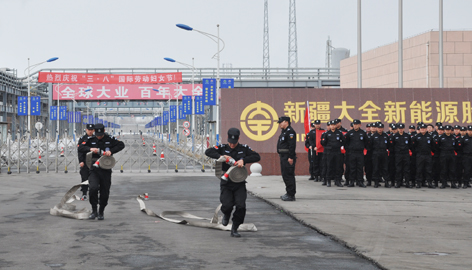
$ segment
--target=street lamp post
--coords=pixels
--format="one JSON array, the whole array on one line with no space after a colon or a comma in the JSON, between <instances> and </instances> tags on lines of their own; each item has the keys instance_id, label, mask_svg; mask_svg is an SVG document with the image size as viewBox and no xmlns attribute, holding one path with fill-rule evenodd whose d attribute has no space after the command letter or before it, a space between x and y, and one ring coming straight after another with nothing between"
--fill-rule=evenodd
<instances>
[{"instance_id":1,"label":"street lamp post","mask_svg":"<svg viewBox=\"0 0 472 270\"><path fill-rule=\"evenodd\" d=\"M27 112L28 118L28 133L30 133L31 119L31 106L30 95L31 97L30 90L30 70L42 64L47 62L51 62L55 61L59 59L58 57L54 57L45 61L32 65L30 65L30 58L28 58L28 66L25 70L24 73L25 73L27 69L28 72L27 79L28 97L28 103L27 101L28 109L28 114Z\"/></svg>"},{"instance_id":2,"label":"street lamp post","mask_svg":"<svg viewBox=\"0 0 472 270\"><path fill-rule=\"evenodd\" d=\"M225 45L224 41L219 37L219 23L217 26L217 36L198 30L184 24L176 24L176 26L182 29L189 31L195 31L209 38L215 42L216 44L217 42L217 47L218 51L217 52L212 58L216 57L217 61L217 87L216 108L216 118L217 116L216 125L216 143L218 146L219 142L219 128L220 124L219 105L220 83L219 69L220 65L220 52L224 49ZM220 49L220 40L223 44L223 48Z\"/></svg>"}]
</instances>

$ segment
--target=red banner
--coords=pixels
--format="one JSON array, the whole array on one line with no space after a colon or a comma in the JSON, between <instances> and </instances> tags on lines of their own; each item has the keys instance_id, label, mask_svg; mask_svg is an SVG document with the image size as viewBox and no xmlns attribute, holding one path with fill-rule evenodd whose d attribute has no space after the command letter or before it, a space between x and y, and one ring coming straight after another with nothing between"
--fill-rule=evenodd
<instances>
[{"instance_id":1,"label":"red banner","mask_svg":"<svg viewBox=\"0 0 472 270\"><path fill-rule=\"evenodd\" d=\"M317 153L321 153L324 152L324 148L322 144L321 146L321 137L324 132L325 132L327 131L322 132L318 130L317 129L316 136L316 145L317 149L316 151Z\"/></svg>"},{"instance_id":2,"label":"red banner","mask_svg":"<svg viewBox=\"0 0 472 270\"><path fill-rule=\"evenodd\" d=\"M38 82L51 83L70 83L85 84L89 83L102 84L154 84L177 83L182 82L182 72L170 73L142 74L104 74L82 73L65 73L43 72L39 72Z\"/></svg>"},{"instance_id":3,"label":"red banner","mask_svg":"<svg viewBox=\"0 0 472 270\"><path fill-rule=\"evenodd\" d=\"M155 100L182 99L182 96L202 96L202 84L195 84L192 92L192 84L139 85L122 85L118 84L114 85L106 84L95 84L91 85L81 84L64 85L58 84L53 86L53 99L57 100L59 95L59 100L74 100L78 101L89 100Z\"/></svg>"}]
</instances>

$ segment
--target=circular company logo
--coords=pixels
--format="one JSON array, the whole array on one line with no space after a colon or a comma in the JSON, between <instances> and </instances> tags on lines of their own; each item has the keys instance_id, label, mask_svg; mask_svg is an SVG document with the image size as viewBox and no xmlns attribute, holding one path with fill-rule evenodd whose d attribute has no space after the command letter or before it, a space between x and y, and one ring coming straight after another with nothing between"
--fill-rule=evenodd
<instances>
[{"instance_id":1,"label":"circular company logo","mask_svg":"<svg viewBox=\"0 0 472 270\"><path fill-rule=\"evenodd\" d=\"M241 114L240 119L241 130L242 129L246 136L255 141L264 141L269 139L277 132L278 126L277 120L278 120L277 114L275 110L269 105L260 101L258 101L249 105L245 108Z\"/></svg>"}]
</instances>

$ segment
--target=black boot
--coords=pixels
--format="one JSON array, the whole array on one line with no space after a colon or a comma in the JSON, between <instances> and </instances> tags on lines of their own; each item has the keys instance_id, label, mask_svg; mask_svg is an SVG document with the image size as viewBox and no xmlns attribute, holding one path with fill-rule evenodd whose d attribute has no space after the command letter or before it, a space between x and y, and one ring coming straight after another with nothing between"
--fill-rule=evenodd
<instances>
[{"instance_id":1,"label":"black boot","mask_svg":"<svg viewBox=\"0 0 472 270\"><path fill-rule=\"evenodd\" d=\"M227 226L229 222L230 217L229 215L225 215L224 213L221 224L224 226Z\"/></svg>"},{"instance_id":2,"label":"black boot","mask_svg":"<svg viewBox=\"0 0 472 270\"><path fill-rule=\"evenodd\" d=\"M327 185L327 181L324 177L322 180L322 183L323 181L322 185Z\"/></svg>"},{"instance_id":3,"label":"black boot","mask_svg":"<svg viewBox=\"0 0 472 270\"><path fill-rule=\"evenodd\" d=\"M439 187L439 180L435 180L434 182L434 186L437 187Z\"/></svg>"},{"instance_id":4,"label":"black boot","mask_svg":"<svg viewBox=\"0 0 472 270\"><path fill-rule=\"evenodd\" d=\"M96 211L97 210L94 211L89 215L89 219L95 220L93 219L97 218L98 214Z\"/></svg>"},{"instance_id":5,"label":"black boot","mask_svg":"<svg viewBox=\"0 0 472 270\"><path fill-rule=\"evenodd\" d=\"M435 188L435 186L433 185L431 180L428 180L428 188L436 189Z\"/></svg>"},{"instance_id":6,"label":"black boot","mask_svg":"<svg viewBox=\"0 0 472 270\"><path fill-rule=\"evenodd\" d=\"M396 185L395 183L395 188L400 188L401 186L401 182L403 181L397 181ZM393 182L392 183L393 185Z\"/></svg>"},{"instance_id":7,"label":"black boot","mask_svg":"<svg viewBox=\"0 0 472 270\"><path fill-rule=\"evenodd\" d=\"M337 184L335 184L339 187L343 187L343 183L342 185L341 180L337 180ZM336 182L336 181L335 180L335 182ZM346 182L347 182L347 181L346 180Z\"/></svg>"},{"instance_id":8,"label":"black boot","mask_svg":"<svg viewBox=\"0 0 472 270\"><path fill-rule=\"evenodd\" d=\"M350 185L349 183L348 187L355 187L354 181L355 182L358 184L359 182L358 181L350 180Z\"/></svg>"},{"instance_id":9,"label":"black boot","mask_svg":"<svg viewBox=\"0 0 472 270\"><path fill-rule=\"evenodd\" d=\"M331 187L331 180L327 180L327 184L326 185L327 187Z\"/></svg>"},{"instance_id":10,"label":"black boot","mask_svg":"<svg viewBox=\"0 0 472 270\"><path fill-rule=\"evenodd\" d=\"M371 186L372 184L373 183L369 180L367 180L367 182L366 186Z\"/></svg>"},{"instance_id":11,"label":"black boot","mask_svg":"<svg viewBox=\"0 0 472 270\"><path fill-rule=\"evenodd\" d=\"M357 181L357 185L360 187L366 188L366 187L363 182L362 179L361 181Z\"/></svg>"},{"instance_id":12,"label":"black boot","mask_svg":"<svg viewBox=\"0 0 472 270\"><path fill-rule=\"evenodd\" d=\"M440 181L442 182L442 184L440 188L441 189L443 189L447 187L447 181L445 180Z\"/></svg>"},{"instance_id":13,"label":"black boot","mask_svg":"<svg viewBox=\"0 0 472 270\"><path fill-rule=\"evenodd\" d=\"M458 188L456 185L455 181L451 181L451 188L456 189Z\"/></svg>"},{"instance_id":14,"label":"black boot","mask_svg":"<svg viewBox=\"0 0 472 270\"><path fill-rule=\"evenodd\" d=\"M308 180L315 180L315 178L312 174Z\"/></svg>"},{"instance_id":15,"label":"black boot","mask_svg":"<svg viewBox=\"0 0 472 270\"><path fill-rule=\"evenodd\" d=\"M236 237L238 238L242 236L238 233L238 231L237 230L239 226L240 225L237 225L233 224L232 226L231 233L231 237Z\"/></svg>"},{"instance_id":16,"label":"black boot","mask_svg":"<svg viewBox=\"0 0 472 270\"><path fill-rule=\"evenodd\" d=\"M377 180L374 180L374 184L375 182L374 187L374 188L378 188L380 186L378 178Z\"/></svg>"},{"instance_id":17,"label":"black boot","mask_svg":"<svg viewBox=\"0 0 472 270\"><path fill-rule=\"evenodd\" d=\"M390 184L389 183L390 181L389 180L385 180L385 188L391 188Z\"/></svg>"}]
</instances>

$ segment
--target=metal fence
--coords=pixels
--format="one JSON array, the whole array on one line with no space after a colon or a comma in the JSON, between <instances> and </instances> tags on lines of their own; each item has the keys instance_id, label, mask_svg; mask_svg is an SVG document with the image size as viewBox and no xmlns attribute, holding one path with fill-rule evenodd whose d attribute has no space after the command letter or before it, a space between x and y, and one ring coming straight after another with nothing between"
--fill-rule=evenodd
<instances>
[{"instance_id":1,"label":"metal fence","mask_svg":"<svg viewBox=\"0 0 472 270\"><path fill-rule=\"evenodd\" d=\"M116 160L116 164L113 170L117 172L135 172L144 173L173 171L178 172L197 172L212 169L214 161L204 155L204 152L210 144L209 139L204 136L186 137L177 142L174 136L168 136L168 134L143 134L125 133L116 137L125 143L125 148L114 156ZM65 134L59 138L51 138L47 132L45 137L31 137L27 134L15 140L11 140L11 133L7 137L7 141L0 141L0 173L4 174L27 173L38 173L79 172L77 141Z\"/></svg>"}]
</instances>

